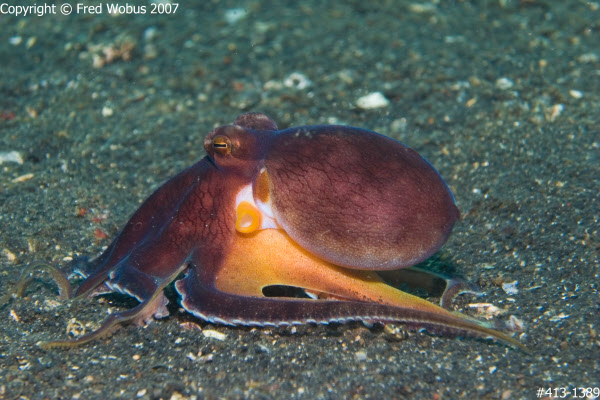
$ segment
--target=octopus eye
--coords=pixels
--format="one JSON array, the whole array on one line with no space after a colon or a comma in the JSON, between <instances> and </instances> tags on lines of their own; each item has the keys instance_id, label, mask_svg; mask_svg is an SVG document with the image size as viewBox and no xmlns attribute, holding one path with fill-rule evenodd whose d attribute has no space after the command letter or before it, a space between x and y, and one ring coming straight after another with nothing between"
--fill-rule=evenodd
<instances>
[{"instance_id":1,"label":"octopus eye","mask_svg":"<svg viewBox=\"0 0 600 400\"><path fill-rule=\"evenodd\" d=\"M227 155L231 153L231 143L230 139L226 136L219 135L214 138L212 144L213 149L215 153L223 156Z\"/></svg>"}]
</instances>

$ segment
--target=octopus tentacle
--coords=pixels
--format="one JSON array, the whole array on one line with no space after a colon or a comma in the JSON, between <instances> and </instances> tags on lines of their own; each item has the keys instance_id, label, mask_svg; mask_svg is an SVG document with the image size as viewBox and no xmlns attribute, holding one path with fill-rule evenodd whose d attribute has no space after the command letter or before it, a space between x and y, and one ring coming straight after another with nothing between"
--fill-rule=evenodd
<instances>
[{"instance_id":1,"label":"octopus tentacle","mask_svg":"<svg viewBox=\"0 0 600 400\"><path fill-rule=\"evenodd\" d=\"M161 226L171 219L174 213L178 210L178 206L187 200L189 193L195 189L200 182L199 177L214 167L206 157L195 164L181 172L163 185L147 198L142 205L133 215L109 247L97 258L80 266L81 273L88 278L77 289L75 295L77 297L90 292L95 287L102 283L117 264L129 255L132 250L154 239L159 242L162 237Z\"/></svg>"},{"instance_id":2,"label":"octopus tentacle","mask_svg":"<svg viewBox=\"0 0 600 400\"><path fill-rule=\"evenodd\" d=\"M467 294L479 297L484 293L475 285L462 279L455 277L451 277L444 274L413 266L402 270L386 271L378 271L377 274L383 277L386 282L394 286L406 285L414 289L423 289L430 295L440 297L440 306L445 309L450 309L454 301L459 295Z\"/></svg>"},{"instance_id":3,"label":"octopus tentacle","mask_svg":"<svg viewBox=\"0 0 600 400\"><path fill-rule=\"evenodd\" d=\"M363 321L369 323L379 322L384 323L388 322L405 323L410 326L424 328L435 333L443 332L449 334L483 337L492 337L525 350L523 345L515 339L480 322L461 316L455 316L451 313L441 314L382 304L351 301L314 300L279 298L265 298L241 296L221 292L204 285L193 271L188 271L185 279L176 282L176 289L182 297L181 307L192 314L209 322L231 325L258 326L274 326L297 325L309 323L327 324L335 322Z\"/></svg>"},{"instance_id":4,"label":"octopus tentacle","mask_svg":"<svg viewBox=\"0 0 600 400\"><path fill-rule=\"evenodd\" d=\"M88 334L72 340L44 342L40 345L43 349L62 348L72 348L104 337L110 334L123 325L130 323L145 324L157 311L166 305L166 299L163 292L164 288L178 276L188 265L183 264L177 269L172 271L171 275L162 281L161 283L151 295L137 306L131 309L118 313L110 315L98 329Z\"/></svg>"},{"instance_id":5,"label":"octopus tentacle","mask_svg":"<svg viewBox=\"0 0 600 400\"><path fill-rule=\"evenodd\" d=\"M65 274L58 268L45 263L33 263L26 267L22 272L15 284L4 296L0 297L0 306L2 306L8 302L13 295L18 297L22 296L24 291L27 286L33 279L31 275L37 272L46 272L50 274L51 278L57 286L59 291L59 296L61 300L65 300L71 298L72 294L72 288Z\"/></svg>"}]
</instances>

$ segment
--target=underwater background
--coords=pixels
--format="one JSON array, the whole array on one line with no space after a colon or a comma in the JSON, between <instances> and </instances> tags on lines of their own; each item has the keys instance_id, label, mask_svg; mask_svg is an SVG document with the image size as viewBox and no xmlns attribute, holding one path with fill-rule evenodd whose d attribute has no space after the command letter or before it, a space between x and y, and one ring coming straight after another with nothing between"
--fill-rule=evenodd
<instances>
[{"instance_id":1,"label":"underwater background","mask_svg":"<svg viewBox=\"0 0 600 400\"><path fill-rule=\"evenodd\" d=\"M391 334L386 329L355 324L285 328L234 328L209 324L178 311L145 327L126 326L107 338L73 349L42 350L36 343L95 329L108 313L129 308L136 302L120 296L60 302L55 286L43 275L28 286L23 296L0 307L0 399L220 399L334 399L338 398L453 399L463 398L506 399L554 398L538 388L600 388L599 205L600 170L600 3L592 1L493 0L485 1L339 1L284 1L128 2L80 2L101 12L66 2L50 3L36 15L17 15L14 6L35 4L7 0L0 15L0 297L10 291L24 266L41 261L64 267L76 255L98 256L140 204L162 182L204 156L203 138L212 128L232 123L238 114L256 110L270 115L281 127L315 124L346 124L384 133L414 148L437 168L454 192L462 217L443 249L424 265L460 276L482 288L483 297L460 296L454 308L481 319L513 320L524 325L515 335L531 352L487 340L438 336L412 331ZM119 14L108 13L117 4L124 6ZM63 15L65 3L73 7L70 15Z\"/></svg>"}]
</instances>

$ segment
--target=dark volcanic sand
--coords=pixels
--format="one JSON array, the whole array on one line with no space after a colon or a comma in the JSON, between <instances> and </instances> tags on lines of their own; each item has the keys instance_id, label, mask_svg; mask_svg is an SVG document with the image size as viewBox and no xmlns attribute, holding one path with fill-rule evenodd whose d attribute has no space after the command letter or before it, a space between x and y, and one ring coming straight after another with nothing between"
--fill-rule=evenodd
<instances>
[{"instance_id":1,"label":"dark volcanic sand","mask_svg":"<svg viewBox=\"0 0 600 400\"><path fill-rule=\"evenodd\" d=\"M463 215L448 242L430 264L477 283L487 294L480 298L464 296L456 304L457 309L474 315L469 303L492 303L503 312L498 318L518 317L526 327L520 338L532 354L486 340L440 337L412 331L406 340L395 340L378 328L369 329L359 324L272 329L231 328L203 323L180 311L143 329L129 325L110 337L75 349L43 351L36 342L66 337L70 321L83 323L89 332L110 313L136 304L120 296L60 303L54 284L37 279L21 297L0 309L0 399L142 399L297 398L534 399L540 387L600 387L599 249L600 111L600 12L597 1L490 1L417 2L353 1L323 9L318 1L293 2L219 1L180 4L175 15L117 15L70 15L20 16L0 15L0 205L0 295L6 293L24 267L37 259L63 266L75 254L99 255L140 203L159 184L203 156L203 137L213 126L228 124L242 111L265 111L282 126L341 122L389 134L416 149L436 166L452 187ZM387 107L363 110L355 105L359 97L379 91L390 101ZM186 321L226 335L223 341L183 327ZM237 7L246 10L241 19L227 23L226 12ZM518 293L506 293L501 285L516 281ZM23 164L8 160L11 150L19 153ZM312 84L291 76L295 72L303 74Z\"/></svg>"}]
</instances>

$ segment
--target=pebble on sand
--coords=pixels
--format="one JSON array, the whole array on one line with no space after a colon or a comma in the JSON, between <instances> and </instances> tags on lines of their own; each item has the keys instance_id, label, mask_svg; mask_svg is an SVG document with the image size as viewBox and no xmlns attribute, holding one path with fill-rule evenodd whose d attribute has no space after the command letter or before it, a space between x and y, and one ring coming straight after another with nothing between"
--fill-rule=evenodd
<instances>
[{"instance_id":1,"label":"pebble on sand","mask_svg":"<svg viewBox=\"0 0 600 400\"><path fill-rule=\"evenodd\" d=\"M389 100L380 92L373 92L359 98L356 102L357 107L364 109L372 109L385 107L389 105Z\"/></svg>"}]
</instances>

